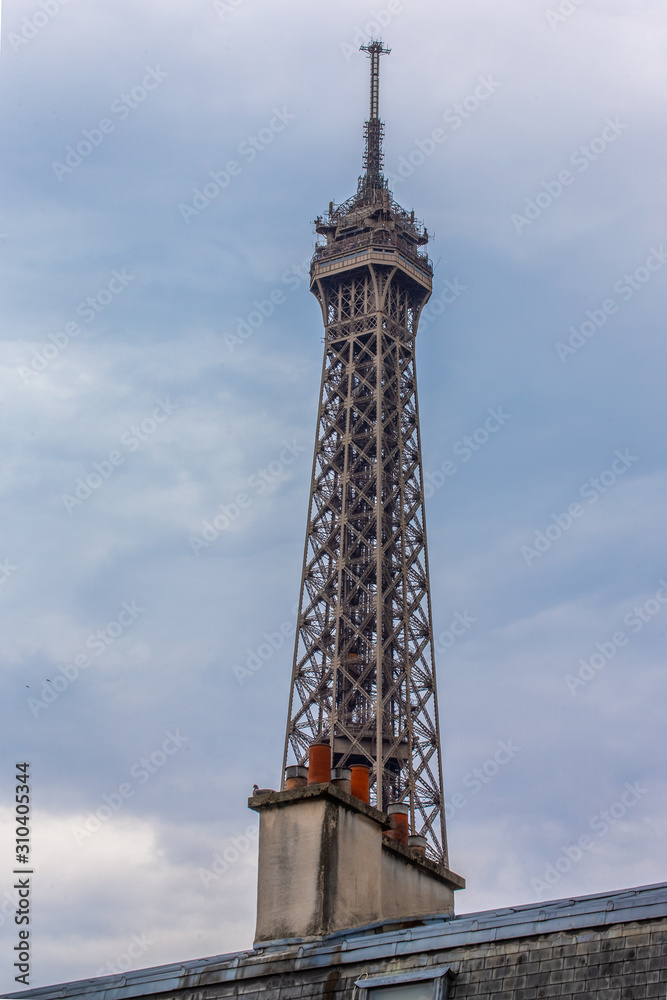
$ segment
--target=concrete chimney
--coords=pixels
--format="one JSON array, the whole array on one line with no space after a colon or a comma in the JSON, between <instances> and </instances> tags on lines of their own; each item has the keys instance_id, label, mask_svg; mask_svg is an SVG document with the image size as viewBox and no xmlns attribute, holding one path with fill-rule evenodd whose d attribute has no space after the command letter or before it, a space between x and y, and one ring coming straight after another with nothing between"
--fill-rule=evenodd
<instances>
[{"instance_id":1,"label":"concrete chimney","mask_svg":"<svg viewBox=\"0 0 667 1000\"><path fill-rule=\"evenodd\" d=\"M260 814L257 927L254 946L280 940L311 939L376 922L453 913L453 892L466 886L463 878L425 858L402 842L407 831L405 808L396 809L401 827L398 840L383 836L383 831L397 829L392 817L328 781L314 784L309 774L309 784L280 792L272 792L249 798L249 807ZM325 760L317 762L323 774Z\"/></svg>"}]
</instances>

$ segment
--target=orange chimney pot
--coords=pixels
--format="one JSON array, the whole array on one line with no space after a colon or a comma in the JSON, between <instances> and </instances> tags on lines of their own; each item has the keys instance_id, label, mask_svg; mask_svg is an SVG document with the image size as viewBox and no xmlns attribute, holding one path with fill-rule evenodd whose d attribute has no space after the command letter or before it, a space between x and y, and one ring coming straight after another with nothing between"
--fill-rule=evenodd
<instances>
[{"instance_id":1,"label":"orange chimney pot","mask_svg":"<svg viewBox=\"0 0 667 1000\"><path fill-rule=\"evenodd\" d=\"M308 785L319 783L329 783L331 780L331 747L327 744L318 743L311 745L309 753Z\"/></svg>"},{"instance_id":2,"label":"orange chimney pot","mask_svg":"<svg viewBox=\"0 0 667 1000\"><path fill-rule=\"evenodd\" d=\"M367 804L370 804L370 793L369 789L370 781L370 768L366 765L354 764L350 766L351 776L351 794Z\"/></svg>"}]
</instances>

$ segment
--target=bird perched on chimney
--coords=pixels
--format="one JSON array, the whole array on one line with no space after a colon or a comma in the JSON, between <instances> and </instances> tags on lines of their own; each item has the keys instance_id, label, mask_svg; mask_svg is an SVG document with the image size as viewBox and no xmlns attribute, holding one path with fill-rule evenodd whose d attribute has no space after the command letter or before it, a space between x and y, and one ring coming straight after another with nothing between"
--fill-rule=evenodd
<instances>
[{"instance_id":1,"label":"bird perched on chimney","mask_svg":"<svg viewBox=\"0 0 667 1000\"><path fill-rule=\"evenodd\" d=\"M253 797L260 795L268 794L274 791L273 789L265 788L260 788L257 784L253 784Z\"/></svg>"}]
</instances>

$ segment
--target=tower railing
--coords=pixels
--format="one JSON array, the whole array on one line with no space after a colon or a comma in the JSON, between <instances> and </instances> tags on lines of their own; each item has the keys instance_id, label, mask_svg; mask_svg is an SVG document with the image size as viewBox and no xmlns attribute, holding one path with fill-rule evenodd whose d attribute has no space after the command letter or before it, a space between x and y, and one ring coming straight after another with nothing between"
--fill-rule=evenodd
<instances>
[{"instance_id":1,"label":"tower railing","mask_svg":"<svg viewBox=\"0 0 667 1000\"><path fill-rule=\"evenodd\" d=\"M329 244L316 246L313 259L322 260L337 256L343 253L370 247L390 247L394 248L429 273L433 271L432 262L428 255L415 249L404 239L394 233L380 230L375 232L352 237Z\"/></svg>"}]
</instances>

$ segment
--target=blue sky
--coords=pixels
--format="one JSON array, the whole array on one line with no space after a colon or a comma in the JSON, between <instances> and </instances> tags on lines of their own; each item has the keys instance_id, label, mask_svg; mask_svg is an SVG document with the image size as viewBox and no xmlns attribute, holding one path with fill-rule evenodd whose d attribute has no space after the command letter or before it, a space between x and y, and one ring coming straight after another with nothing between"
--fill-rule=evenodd
<instances>
[{"instance_id":1,"label":"blue sky","mask_svg":"<svg viewBox=\"0 0 667 1000\"><path fill-rule=\"evenodd\" d=\"M397 200L427 224L436 279L417 348L424 467L430 478L427 517L451 864L468 882L458 912L662 881L666 821L664 719L667 594L664 305L667 270L665 107L667 12L652 0L467 0L321 4L251 0L10 2L3 3L1 73L0 313L2 712L2 895L11 890L13 761L30 760L34 803L33 985L77 979L124 965L134 968L246 948L254 933L256 816L245 808L252 787L279 783L322 351L321 317L306 280L315 216L355 191L367 105L367 59L357 51L379 22L392 54L383 58L380 106L386 126L386 164ZM0 958L4 991L12 989L13 924L5 917ZM269 635L276 650L242 684L238 675ZM233 859L212 879L214 856Z\"/></svg>"}]
</instances>

